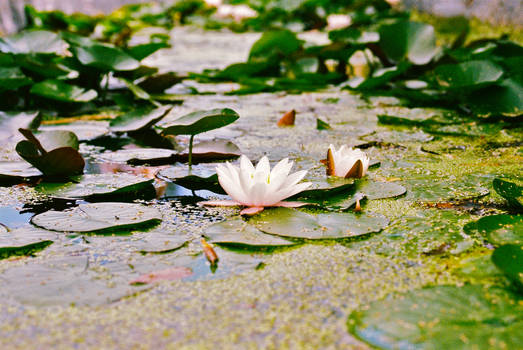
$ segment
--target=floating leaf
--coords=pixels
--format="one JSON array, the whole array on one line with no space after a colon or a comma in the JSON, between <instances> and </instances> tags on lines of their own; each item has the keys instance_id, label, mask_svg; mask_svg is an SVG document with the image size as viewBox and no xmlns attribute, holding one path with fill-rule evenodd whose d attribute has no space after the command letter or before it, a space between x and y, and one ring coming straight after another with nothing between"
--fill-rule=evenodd
<instances>
[{"instance_id":1,"label":"floating leaf","mask_svg":"<svg viewBox=\"0 0 523 350\"><path fill-rule=\"evenodd\" d=\"M402 184L406 187L408 192L407 197L426 201L437 202L452 200L461 200L477 198L487 195L489 191L479 180L472 177L455 178L453 177L433 177L422 175L403 179Z\"/></svg>"},{"instance_id":2,"label":"floating leaf","mask_svg":"<svg viewBox=\"0 0 523 350\"><path fill-rule=\"evenodd\" d=\"M497 246L510 243L511 244L523 244L523 216L518 215L497 214L499 215L492 215L484 217L473 223L472 227L466 229L470 232L472 228L476 228L478 232L486 236L489 242Z\"/></svg>"},{"instance_id":3,"label":"floating leaf","mask_svg":"<svg viewBox=\"0 0 523 350\"><path fill-rule=\"evenodd\" d=\"M203 141L193 146L193 163L198 163L211 162L219 160L227 160L234 159L240 156L241 152L237 145L230 141L224 140L212 140L208 141ZM175 161L183 162L187 162L189 153L188 150L178 154Z\"/></svg>"},{"instance_id":4,"label":"floating leaf","mask_svg":"<svg viewBox=\"0 0 523 350\"><path fill-rule=\"evenodd\" d=\"M142 130L150 128L166 116L171 110L173 106L163 106L152 110L148 108L137 109L125 114L119 116L110 122L110 128L112 132L123 133Z\"/></svg>"},{"instance_id":5,"label":"floating leaf","mask_svg":"<svg viewBox=\"0 0 523 350\"><path fill-rule=\"evenodd\" d=\"M517 80L511 79L505 79L505 80L488 87L475 91L467 97L467 105L471 108L473 112L481 116L500 115L512 117L520 116L523 112L523 86Z\"/></svg>"},{"instance_id":6,"label":"floating leaf","mask_svg":"<svg viewBox=\"0 0 523 350\"><path fill-rule=\"evenodd\" d=\"M179 280L189 276L193 274L193 272L190 268L184 267L176 267L167 269L148 273L137 278L128 283L131 284L148 284L161 281L168 281Z\"/></svg>"},{"instance_id":7,"label":"floating leaf","mask_svg":"<svg viewBox=\"0 0 523 350\"><path fill-rule=\"evenodd\" d=\"M519 186L516 184L497 178L493 180L493 186L495 191L501 196L507 200L510 205L516 208L523 209L523 186Z\"/></svg>"},{"instance_id":8,"label":"floating leaf","mask_svg":"<svg viewBox=\"0 0 523 350\"><path fill-rule=\"evenodd\" d=\"M13 256L28 256L44 249L48 246L52 244L54 239L56 238L56 234L47 231L25 226L8 232L0 232L0 259L4 259Z\"/></svg>"},{"instance_id":9,"label":"floating leaf","mask_svg":"<svg viewBox=\"0 0 523 350\"><path fill-rule=\"evenodd\" d=\"M439 65L434 71L436 78L441 86L454 89L469 88L478 88L495 82L499 80L503 74L503 70L499 66L488 60L478 60L474 61L469 61L457 64Z\"/></svg>"},{"instance_id":10,"label":"floating leaf","mask_svg":"<svg viewBox=\"0 0 523 350\"><path fill-rule=\"evenodd\" d=\"M120 49L108 44L96 43L96 42L86 46L85 45L79 46L74 46L72 50L79 62L84 65L98 69L103 72L116 71L129 71L137 69L140 65L139 61L134 58Z\"/></svg>"},{"instance_id":11,"label":"floating leaf","mask_svg":"<svg viewBox=\"0 0 523 350\"><path fill-rule=\"evenodd\" d=\"M232 123L238 119L239 115L231 109L226 108L224 109L215 109L211 110L194 112L183 116L177 119L165 126L162 133L168 135L194 135L219 128Z\"/></svg>"},{"instance_id":12,"label":"floating leaf","mask_svg":"<svg viewBox=\"0 0 523 350\"><path fill-rule=\"evenodd\" d=\"M467 349L518 348L523 341L523 333L519 331L523 325L523 307L519 301L519 297L506 290L499 288L489 288L477 285L466 285L462 287L450 286L439 286L416 290L372 303L364 310L353 312L349 317L348 325L351 333L373 346L385 349Z\"/></svg>"},{"instance_id":13,"label":"floating leaf","mask_svg":"<svg viewBox=\"0 0 523 350\"><path fill-rule=\"evenodd\" d=\"M116 151L111 151L103 153L97 156L97 158L111 162L126 163L134 165L139 165L143 164L154 165L171 164L177 161L177 152L169 149L153 148L133 148L129 149L124 149Z\"/></svg>"},{"instance_id":14,"label":"floating leaf","mask_svg":"<svg viewBox=\"0 0 523 350\"><path fill-rule=\"evenodd\" d=\"M253 44L250 51L248 60L254 62L266 61L274 58L285 57L295 52L301 48L302 41L297 38L296 34L288 30L278 30L276 31L268 31L264 32L260 39Z\"/></svg>"},{"instance_id":15,"label":"floating leaf","mask_svg":"<svg viewBox=\"0 0 523 350\"><path fill-rule=\"evenodd\" d=\"M150 94L160 94L169 88L176 84L180 83L184 78L179 76L173 72L169 72L161 74L153 75L146 78L137 85ZM178 95L176 98L177 99L181 98Z\"/></svg>"},{"instance_id":16,"label":"floating leaf","mask_svg":"<svg viewBox=\"0 0 523 350\"><path fill-rule=\"evenodd\" d=\"M31 84L32 80L23 74L19 67L0 67L0 91L5 90L15 90L21 87Z\"/></svg>"},{"instance_id":17,"label":"floating leaf","mask_svg":"<svg viewBox=\"0 0 523 350\"><path fill-rule=\"evenodd\" d=\"M181 248L187 245L187 238L175 232L167 232L162 228L142 233L134 234L132 240L127 243L131 248L143 254L152 253L160 254L172 252Z\"/></svg>"},{"instance_id":18,"label":"floating leaf","mask_svg":"<svg viewBox=\"0 0 523 350\"><path fill-rule=\"evenodd\" d=\"M90 201L128 201L136 199L151 199L156 197L156 192L153 184L154 180L151 180L129 174L120 173L118 174L89 174L77 177L73 177L71 182L63 183L40 183L35 189L50 196L59 198L82 199Z\"/></svg>"},{"instance_id":19,"label":"floating leaf","mask_svg":"<svg viewBox=\"0 0 523 350\"><path fill-rule=\"evenodd\" d=\"M506 277L514 283L519 290L523 292L523 245L507 244L503 245L495 250L492 255L492 260L495 265L504 273Z\"/></svg>"},{"instance_id":20,"label":"floating leaf","mask_svg":"<svg viewBox=\"0 0 523 350\"><path fill-rule=\"evenodd\" d=\"M295 124L295 120L296 112L293 108L293 110L287 112L278 120L277 125L278 126L280 127L285 126L292 126Z\"/></svg>"},{"instance_id":21,"label":"floating leaf","mask_svg":"<svg viewBox=\"0 0 523 350\"><path fill-rule=\"evenodd\" d=\"M0 144L5 141L7 141L12 138L16 139L19 135L18 128L31 129L36 129L40 125L41 119L41 114L38 112L6 112L0 111Z\"/></svg>"},{"instance_id":22,"label":"floating leaf","mask_svg":"<svg viewBox=\"0 0 523 350\"><path fill-rule=\"evenodd\" d=\"M23 161L0 161L0 186L9 186L17 184L24 182L29 182L37 177L42 176L42 173L37 169L28 163Z\"/></svg>"},{"instance_id":23,"label":"floating leaf","mask_svg":"<svg viewBox=\"0 0 523 350\"><path fill-rule=\"evenodd\" d=\"M30 92L35 95L54 100L64 102L71 102L77 103L90 101L96 98L98 95L95 90L86 90L77 86L68 84L59 80L46 80L32 85Z\"/></svg>"},{"instance_id":24,"label":"floating leaf","mask_svg":"<svg viewBox=\"0 0 523 350\"><path fill-rule=\"evenodd\" d=\"M347 87L354 89L361 90L368 90L377 88L382 86L386 84L402 74L408 69L410 65L406 62L400 62L397 66L377 69L371 76L366 78L366 79L359 77L354 78L347 83Z\"/></svg>"},{"instance_id":25,"label":"floating leaf","mask_svg":"<svg viewBox=\"0 0 523 350\"><path fill-rule=\"evenodd\" d=\"M319 130L327 130L331 129L331 127L328 123L324 121L319 118L317 118L316 121L316 129Z\"/></svg>"},{"instance_id":26,"label":"floating leaf","mask_svg":"<svg viewBox=\"0 0 523 350\"><path fill-rule=\"evenodd\" d=\"M170 46L166 43L162 42L149 42L151 43L142 44L131 47L127 49L127 53L137 60L140 61L149 56L160 49L165 48Z\"/></svg>"},{"instance_id":27,"label":"floating leaf","mask_svg":"<svg viewBox=\"0 0 523 350\"><path fill-rule=\"evenodd\" d=\"M211 225L204 232L204 236L208 238L210 242L220 245L227 246L246 247L251 249L256 248L286 246L295 245L296 243L277 236L264 233L254 226L245 221L240 218L225 221Z\"/></svg>"},{"instance_id":28,"label":"floating leaf","mask_svg":"<svg viewBox=\"0 0 523 350\"><path fill-rule=\"evenodd\" d=\"M15 54L48 54L65 55L67 52L68 44L64 41L55 33L49 31L39 30L32 31L24 31L4 38L0 38L0 52Z\"/></svg>"},{"instance_id":29,"label":"floating leaf","mask_svg":"<svg viewBox=\"0 0 523 350\"><path fill-rule=\"evenodd\" d=\"M31 219L31 223L37 226L53 231L106 234L126 232L140 228L154 226L160 223L162 219L162 215L157 209L140 204L106 202L104 203L82 204L70 210L62 211L56 211L52 210L36 215Z\"/></svg>"},{"instance_id":30,"label":"floating leaf","mask_svg":"<svg viewBox=\"0 0 523 350\"><path fill-rule=\"evenodd\" d=\"M388 225L389 220L384 215L365 213L361 214L345 213L311 214L287 208L275 208L277 209L266 210L248 221L264 232L280 236L307 239L332 239L356 237L374 232L379 232Z\"/></svg>"},{"instance_id":31,"label":"floating leaf","mask_svg":"<svg viewBox=\"0 0 523 350\"><path fill-rule=\"evenodd\" d=\"M379 45L388 57L397 62L405 59L417 65L423 65L429 63L436 54L438 50L436 44L436 38L434 28L430 25L418 22L402 21L393 24L381 26L379 32L380 38Z\"/></svg>"}]
</instances>

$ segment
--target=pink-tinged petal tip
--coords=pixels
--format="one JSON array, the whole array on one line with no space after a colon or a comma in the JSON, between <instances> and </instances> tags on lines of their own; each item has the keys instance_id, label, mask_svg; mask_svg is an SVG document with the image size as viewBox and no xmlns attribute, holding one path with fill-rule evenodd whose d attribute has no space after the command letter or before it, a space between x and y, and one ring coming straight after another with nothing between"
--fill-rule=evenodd
<instances>
[{"instance_id":1,"label":"pink-tinged petal tip","mask_svg":"<svg viewBox=\"0 0 523 350\"><path fill-rule=\"evenodd\" d=\"M301 207L309 204L310 203L291 201L282 201L272 205L275 207L279 207L294 208Z\"/></svg>"},{"instance_id":2,"label":"pink-tinged petal tip","mask_svg":"<svg viewBox=\"0 0 523 350\"><path fill-rule=\"evenodd\" d=\"M226 207L233 206L238 206L242 205L238 202L230 200L218 200L214 201L206 201L198 202L199 205L208 206L228 206Z\"/></svg>"},{"instance_id":3,"label":"pink-tinged petal tip","mask_svg":"<svg viewBox=\"0 0 523 350\"><path fill-rule=\"evenodd\" d=\"M244 215L251 216L255 215L263 211L264 209L264 207L249 207L240 211L240 215Z\"/></svg>"}]
</instances>

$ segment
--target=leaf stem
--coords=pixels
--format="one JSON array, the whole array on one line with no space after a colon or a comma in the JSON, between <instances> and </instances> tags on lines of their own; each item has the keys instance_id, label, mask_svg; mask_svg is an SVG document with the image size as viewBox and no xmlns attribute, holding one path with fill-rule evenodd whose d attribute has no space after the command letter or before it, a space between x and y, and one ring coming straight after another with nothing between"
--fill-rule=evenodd
<instances>
[{"instance_id":1,"label":"leaf stem","mask_svg":"<svg viewBox=\"0 0 523 350\"><path fill-rule=\"evenodd\" d=\"M189 153L188 158L189 170L191 170L192 166L192 157L193 145L193 141L195 134L191 135L189 145Z\"/></svg>"}]
</instances>

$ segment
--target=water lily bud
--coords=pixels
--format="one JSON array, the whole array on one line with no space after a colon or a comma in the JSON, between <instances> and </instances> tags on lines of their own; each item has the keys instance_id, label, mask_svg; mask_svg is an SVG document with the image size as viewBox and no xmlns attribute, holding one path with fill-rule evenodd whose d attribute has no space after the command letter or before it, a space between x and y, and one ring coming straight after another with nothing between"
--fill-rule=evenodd
<instances>
[{"instance_id":1,"label":"water lily bud","mask_svg":"<svg viewBox=\"0 0 523 350\"><path fill-rule=\"evenodd\" d=\"M365 152L358 149L352 149L343 145L337 152L333 145L330 145L327 154L327 175L348 178L361 178L366 174L369 166L369 159Z\"/></svg>"}]
</instances>

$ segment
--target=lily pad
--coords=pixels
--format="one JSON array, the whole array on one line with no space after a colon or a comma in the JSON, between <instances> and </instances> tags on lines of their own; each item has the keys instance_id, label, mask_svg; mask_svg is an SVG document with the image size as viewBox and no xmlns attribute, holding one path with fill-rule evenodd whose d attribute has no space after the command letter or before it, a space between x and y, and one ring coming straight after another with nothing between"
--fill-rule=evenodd
<instances>
[{"instance_id":1,"label":"lily pad","mask_svg":"<svg viewBox=\"0 0 523 350\"><path fill-rule=\"evenodd\" d=\"M445 87L454 89L469 88L478 88L497 81L500 79L503 74L503 70L499 66L488 60L478 60L474 61L469 61L457 64L439 65L434 72L440 85Z\"/></svg>"},{"instance_id":2,"label":"lily pad","mask_svg":"<svg viewBox=\"0 0 523 350\"><path fill-rule=\"evenodd\" d=\"M21 87L31 84L32 80L23 74L19 67L0 67L0 91L5 90L15 90Z\"/></svg>"},{"instance_id":3,"label":"lily pad","mask_svg":"<svg viewBox=\"0 0 523 350\"><path fill-rule=\"evenodd\" d=\"M30 181L35 178L43 175L40 171L28 163L21 161L5 161L7 162L0 161L0 185L2 186L18 184L23 182Z\"/></svg>"},{"instance_id":4,"label":"lily pad","mask_svg":"<svg viewBox=\"0 0 523 350\"><path fill-rule=\"evenodd\" d=\"M143 254L150 253L166 253L174 251L186 246L187 242L187 238L186 237L175 232L167 232L161 228L134 235L128 245L133 249Z\"/></svg>"},{"instance_id":5,"label":"lily pad","mask_svg":"<svg viewBox=\"0 0 523 350\"><path fill-rule=\"evenodd\" d=\"M523 244L523 217L519 215L514 215L500 214L498 215L493 215L484 217L475 222L473 227L477 229L478 232L486 236L489 242L497 246L505 244ZM471 227L467 228L469 232L472 227Z\"/></svg>"},{"instance_id":6,"label":"lily pad","mask_svg":"<svg viewBox=\"0 0 523 350\"><path fill-rule=\"evenodd\" d=\"M424 175L414 176L409 178L403 179L402 183L407 189L408 193L406 197L426 201L435 202L453 200L462 200L478 198L489 194L489 190L477 179L473 177L468 177L458 178L441 176L436 178L431 176Z\"/></svg>"},{"instance_id":7,"label":"lily pad","mask_svg":"<svg viewBox=\"0 0 523 350\"><path fill-rule=\"evenodd\" d=\"M467 105L471 108L473 112L481 116L486 117L492 115L496 116L501 115L511 117L515 117L520 116L523 112L523 87L520 82L514 79L506 79L493 85L475 91L467 97Z\"/></svg>"},{"instance_id":8,"label":"lily pad","mask_svg":"<svg viewBox=\"0 0 523 350\"><path fill-rule=\"evenodd\" d=\"M211 110L194 112L183 116L164 126L163 132L161 133L168 135L194 135L219 128L232 123L238 119L239 115L231 109L226 108L224 109L215 109Z\"/></svg>"},{"instance_id":9,"label":"lily pad","mask_svg":"<svg viewBox=\"0 0 523 350\"><path fill-rule=\"evenodd\" d=\"M50 31L38 30L32 31L24 31L4 38L0 38L0 52L15 54L48 54L65 55L69 46L66 42L61 39L57 34Z\"/></svg>"},{"instance_id":10,"label":"lily pad","mask_svg":"<svg viewBox=\"0 0 523 350\"><path fill-rule=\"evenodd\" d=\"M408 132L393 130L388 131L384 131L378 132L362 137L364 141L372 142L376 142L397 143L399 144L409 142L424 142L433 141L434 137L422 131Z\"/></svg>"},{"instance_id":11,"label":"lily pad","mask_svg":"<svg viewBox=\"0 0 523 350\"><path fill-rule=\"evenodd\" d=\"M200 142L194 146L192 151L193 163L200 163L217 161L222 160L228 160L237 158L242 154L238 146L232 142L227 140L210 140ZM176 160L180 162L187 162L189 155L189 151L185 150L177 155Z\"/></svg>"},{"instance_id":12,"label":"lily pad","mask_svg":"<svg viewBox=\"0 0 523 350\"><path fill-rule=\"evenodd\" d=\"M59 80L46 80L32 85L30 92L35 95L54 100L64 102L77 103L88 102L96 98L98 95L95 90L86 90L80 87L73 85L71 85Z\"/></svg>"},{"instance_id":13,"label":"lily pad","mask_svg":"<svg viewBox=\"0 0 523 350\"><path fill-rule=\"evenodd\" d=\"M116 71L129 71L137 69L140 65L139 61L134 58L120 49L109 44L95 43L88 46L74 46L72 49L78 61L84 65L95 68L103 72Z\"/></svg>"},{"instance_id":14,"label":"lily pad","mask_svg":"<svg viewBox=\"0 0 523 350\"><path fill-rule=\"evenodd\" d=\"M253 248L273 247L294 245L297 243L280 237L264 233L254 226L245 221L240 218L223 221L207 228L204 232L204 236L209 239L210 242L225 246L231 246Z\"/></svg>"},{"instance_id":15,"label":"lily pad","mask_svg":"<svg viewBox=\"0 0 523 350\"><path fill-rule=\"evenodd\" d=\"M504 273L506 277L510 280L518 287L520 291L523 291L523 245L507 244L496 249L492 255L492 260L495 265Z\"/></svg>"},{"instance_id":16,"label":"lily pad","mask_svg":"<svg viewBox=\"0 0 523 350\"><path fill-rule=\"evenodd\" d=\"M38 112L6 112L0 111L0 144L5 141L9 140L11 138L15 138L19 135L18 128L31 129L36 129L40 125L41 119L41 114Z\"/></svg>"},{"instance_id":17,"label":"lily pad","mask_svg":"<svg viewBox=\"0 0 523 350\"><path fill-rule=\"evenodd\" d=\"M44 182L35 187L36 190L53 197L75 199L84 199L91 202L112 200L113 201L128 201L136 199L151 199L156 197L156 192L153 183L154 179L147 179L130 174L121 173L117 174L89 174L72 178L70 182L64 183L58 183Z\"/></svg>"},{"instance_id":18,"label":"lily pad","mask_svg":"<svg viewBox=\"0 0 523 350\"><path fill-rule=\"evenodd\" d=\"M172 150L159 148L133 148L129 149L124 149L112 152L107 152L97 155L98 159L114 162L123 163L127 163L135 165L142 164L156 165L165 164L173 164L176 160L177 152Z\"/></svg>"},{"instance_id":19,"label":"lily pad","mask_svg":"<svg viewBox=\"0 0 523 350\"><path fill-rule=\"evenodd\" d=\"M56 238L56 234L45 230L37 229L37 228L25 226L8 232L0 232L0 259L4 259L13 256L28 256L44 249L48 246L51 245Z\"/></svg>"},{"instance_id":20,"label":"lily pad","mask_svg":"<svg viewBox=\"0 0 523 350\"><path fill-rule=\"evenodd\" d=\"M351 333L373 346L383 349L469 349L518 348L523 341L523 333L519 331L523 326L523 308L519 297L509 291L499 288L489 288L478 285L467 285L462 287L450 286L438 286L414 291L371 303L365 310L353 312L349 317L348 325Z\"/></svg>"},{"instance_id":21,"label":"lily pad","mask_svg":"<svg viewBox=\"0 0 523 350\"><path fill-rule=\"evenodd\" d=\"M516 208L523 209L523 186L518 186L517 184L497 178L493 180L493 186L495 191L501 196L507 200L510 205Z\"/></svg>"},{"instance_id":22,"label":"lily pad","mask_svg":"<svg viewBox=\"0 0 523 350\"><path fill-rule=\"evenodd\" d=\"M86 233L106 234L126 232L146 227L154 226L160 223L162 219L162 215L157 209L140 204L106 202L104 203L82 204L70 210L62 211L56 211L52 210L36 215L31 219L31 223L35 225L52 231Z\"/></svg>"},{"instance_id":23,"label":"lily pad","mask_svg":"<svg viewBox=\"0 0 523 350\"><path fill-rule=\"evenodd\" d=\"M379 44L387 56L391 59L397 62L405 59L417 65L423 65L429 63L437 53L438 49L436 45L436 38L434 28L430 25L424 23L405 21L400 21L393 24L381 26L379 31L380 39Z\"/></svg>"},{"instance_id":24,"label":"lily pad","mask_svg":"<svg viewBox=\"0 0 523 350\"><path fill-rule=\"evenodd\" d=\"M250 222L263 232L284 237L307 239L335 239L356 237L375 232L379 232L388 225L389 221L386 217L380 214L361 213L330 213L310 214L300 211L287 208L277 208L267 210L252 218Z\"/></svg>"}]
</instances>

